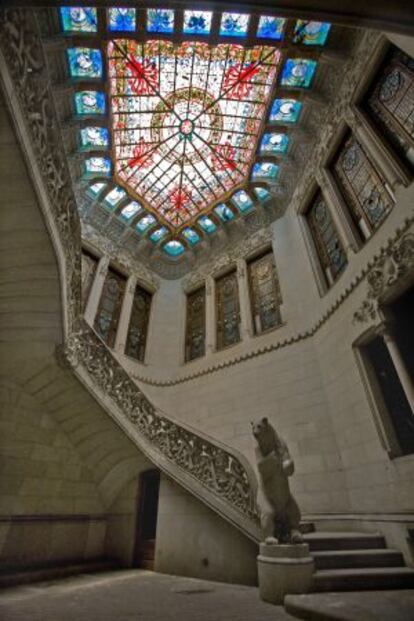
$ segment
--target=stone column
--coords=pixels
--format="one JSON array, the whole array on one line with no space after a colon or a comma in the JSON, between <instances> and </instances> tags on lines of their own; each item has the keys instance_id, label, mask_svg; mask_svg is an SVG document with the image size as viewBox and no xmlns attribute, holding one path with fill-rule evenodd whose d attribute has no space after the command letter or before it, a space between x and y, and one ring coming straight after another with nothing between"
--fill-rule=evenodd
<instances>
[{"instance_id":1,"label":"stone column","mask_svg":"<svg viewBox=\"0 0 414 621\"><path fill-rule=\"evenodd\" d=\"M128 279L126 284L124 297L122 303L115 342L114 349L117 353L123 354L125 349L127 338L129 323L134 297L137 282L137 278L135 275L131 275Z\"/></svg>"},{"instance_id":2,"label":"stone column","mask_svg":"<svg viewBox=\"0 0 414 621\"><path fill-rule=\"evenodd\" d=\"M242 341L248 339L252 338L253 334L252 325L251 309L249 292L247 278L247 267L244 259L239 259L237 262L237 276L239 293L240 313L241 324L240 327L240 336Z\"/></svg>"},{"instance_id":3,"label":"stone column","mask_svg":"<svg viewBox=\"0 0 414 621\"><path fill-rule=\"evenodd\" d=\"M379 333L382 337L384 341L393 362L397 374L413 413L414 415L414 387L409 373L406 367L405 362L402 356L397 343L394 338L391 325L385 323L380 326Z\"/></svg>"},{"instance_id":4,"label":"stone column","mask_svg":"<svg viewBox=\"0 0 414 621\"><path fill-rule=\"evenodd\" d=\"M216 342L216 319L215 296L215 282L214 277L208 276L205 283L206 291L206 346L205 350L207 356L211 355L215 350Z\"/></svg>"},{"instance_id":5,"label":"stone column","mask_svg":"<svg viewBox=\"0 0 414 621\"><path fill-rule=\"evenodd\" d=\"M109 257L103 256L99 261L94 281L92 285L87 304L85 309L84 316L87 323L92 327L93 327L94 322L100 299L109 264Z\"/></svg>"}]
</instances>

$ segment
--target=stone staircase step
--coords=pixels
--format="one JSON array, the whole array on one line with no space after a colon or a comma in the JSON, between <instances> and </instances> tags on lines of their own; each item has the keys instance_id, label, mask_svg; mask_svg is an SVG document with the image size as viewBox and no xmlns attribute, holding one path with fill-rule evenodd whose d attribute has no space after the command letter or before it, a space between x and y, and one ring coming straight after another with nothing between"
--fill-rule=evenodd
<instances>
[{"instance_id":1,"label":"stone staircase step","mask_svg":"<svg viewBox=\"0 0 414 621\"><path fill-rule=\"evenodd\" d=\"M331 569L339 569L373 567L400 567L404 566L404 560L402 555L399 551L385 548L386 549L370 549L323 551L313 551L312 555L315 561L315 568L318 570Z\"/></svg>"},{"instance_id":2,"label":"stone staircase step","mask_svg":"<svg viewBox=\"0 0 414 621\"><path fill-rule=\"evenodd\" d=\"M117 564L110 560L102 559L104 560L86 561L74 564L65 564L61 565L32 568L25 570L17 569L11 570L5 570L0 572L0 588L7 588L19 585L51 580L56 580L75 575L100 572L105 571L112 571L117 569Z\"/></svg>"},{"instance_id":3,"label":"stone staircase step","mask_svg":"<svg viewBox=\"0 0 414 621\"><path fill-rule=\"evenodd\" d=\"M303 534L307 534L315 532L315 525L313 522L307 521L302 521L300 524L300 532Z\"/></svg>"},{"instance_id":4,"label":"stone staircase step","mask_svg":"<svg viewBox=\"0 0 414 621\"><path fill-rule=\"evenodd\" d=\"M311 552L318 551L332 551L351 550L374 549L385 549L385 538L378 533L325 531L326 532L317 532L304 535L304 541L308 543Z\"/></svg>"},{"instance_id":5,"label":"stone staircase step","mask_svg":"<svg viewBox=\"0 0 414 621\"><path fill-rule=\"evenodd\" d=\"M342 591L376 590L414 588L414 570L407 567L388 567L386 568L361 568L320 570L315 572L313 590L315 592Z\"/></svg>"}]
</instances>

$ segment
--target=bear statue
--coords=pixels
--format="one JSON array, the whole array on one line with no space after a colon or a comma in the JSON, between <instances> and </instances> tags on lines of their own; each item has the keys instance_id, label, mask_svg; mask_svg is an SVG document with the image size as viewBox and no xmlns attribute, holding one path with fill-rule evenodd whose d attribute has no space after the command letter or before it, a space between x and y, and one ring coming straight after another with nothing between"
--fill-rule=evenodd
<instances>
[{"instance_id":1,"label":"bear statue","mask_svg":"<svg viewBox=\"0 0 414 621\"><path fill-rule=\"evenodd\" d=\"M302 543L303 539L299 529L301 516L299 508L290 491L288 477L292 475L294 470L294 464L286 445L266 417L255 423L251 422L253 434L257 442L256 450L256 457L259 476L259 486L258 503L260 511L262 535L266 544L289 543Z\"/></svg>"}]
</instances>

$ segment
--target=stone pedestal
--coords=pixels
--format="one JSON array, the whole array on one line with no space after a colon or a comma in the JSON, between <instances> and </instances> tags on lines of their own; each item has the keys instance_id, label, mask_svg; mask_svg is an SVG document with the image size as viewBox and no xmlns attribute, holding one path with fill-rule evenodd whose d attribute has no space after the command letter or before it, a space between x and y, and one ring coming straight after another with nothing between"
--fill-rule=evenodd
<instances>
[{"instance_id":1,"label":"stone pedestal","mask_svg":"<svg viewBox=\"0 0 414 621\"><path fill-rule=\"evenodd\" d=\"M281 605L286 594L299 594L308 592L312 585L314 569L314 560L309 554L308 544L282 544L278 545L261 543L258 559L258 577L260 597L265 601Z\"/></svg>"}]
</instances>

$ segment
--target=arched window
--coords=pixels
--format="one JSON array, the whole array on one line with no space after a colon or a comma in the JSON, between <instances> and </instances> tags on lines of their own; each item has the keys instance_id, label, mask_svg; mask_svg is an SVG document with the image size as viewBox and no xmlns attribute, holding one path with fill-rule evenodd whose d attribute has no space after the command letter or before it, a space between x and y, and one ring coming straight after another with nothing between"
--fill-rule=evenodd
<instances>
[{"instance_id":1,"label":"arched window","mask_svg":"<svg viewBox=\"0 0 414 621\"><path fill-rule=\"evenodd\" d=\"M235 344L240 341L240 313L238 284L236 271L234 270L221 277L216 280L216 305L217 327L217 349L221 349L227 346Z\"/></svg>"},{"instance_id":2,"label":"arched window","mask_svg":"<svg viewBox=\"0 0 414 621\"><path fill-rule=\"evenodd\" d=\"M94 324L94 328L109 347L113 347L115 340L124 292L125 292L126 281L125 277L120 274L113 269L109 267L105 280Z\"/></svg>"},{"instance_id":3,"label":"arched window","mask_svg":"<svg viewBox=\"0 0 414 621\"><path fill-rule=\"evenodd\" d=\"M141 362L144 362L150 313L152 297L153 295L138 285L136 285L128 330L125 354Z\"/></svg>"},{"instance_id":4,"label":"arched window","mask_svg":"<svg viewBox=\"0 0 414 621\"><path fill-rule=\"evenodd\" d=\"M271 250L248 262L248 275L253 322L254 330L255 334L260 334L281 324L280 306L282 301L281 298L280 289L275 266L273 252Z\"/></svg>"},{"instance_id":5,"label":"arched window","mask_svg":"<svg viewBox=\"0 0 414 621\"><path fill-rule=\"evenodd\" d=\"M186 332L185 347L185 360L190 361L205 355L206 314L206 292L204 286L195 291L187 294Z\"/></svg>"}]
</instances>

